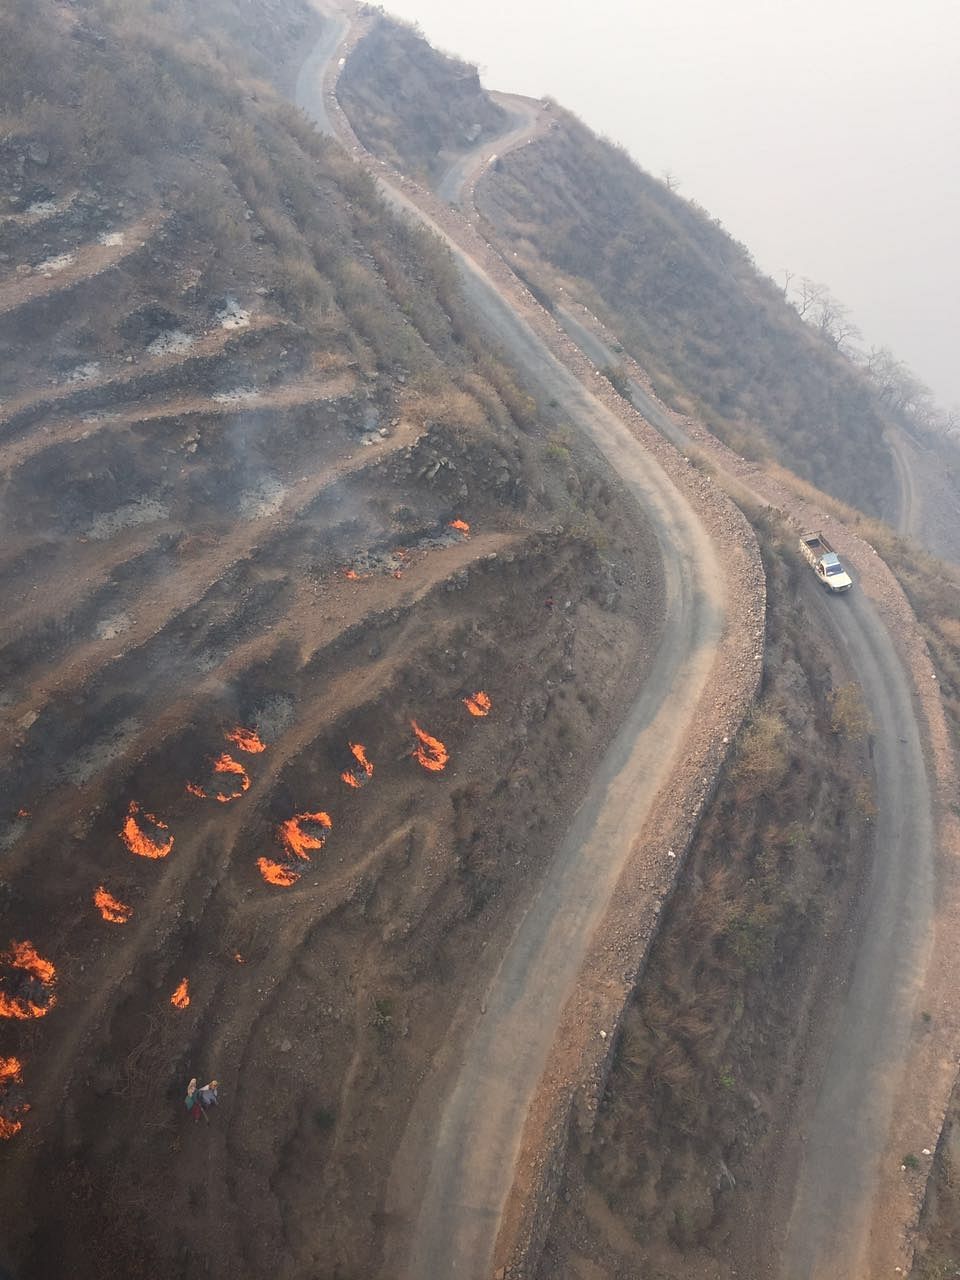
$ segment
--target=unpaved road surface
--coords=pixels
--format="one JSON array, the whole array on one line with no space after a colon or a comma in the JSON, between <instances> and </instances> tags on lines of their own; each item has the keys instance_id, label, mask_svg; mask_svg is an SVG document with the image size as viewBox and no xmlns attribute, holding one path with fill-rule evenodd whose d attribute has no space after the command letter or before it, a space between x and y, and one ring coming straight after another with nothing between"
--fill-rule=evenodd
<instances>
[{"instance_id":1,"label":"unpaved road surface","mask_svg":"<svg viewBox=\"0 0 960 1280\"><path fill-rule=\"evenodd\" d=\"M724 623L723 577L710 540L686 499L625 426L554 357L524 319L516 313L484 270L451 241L471 303L536 391L559 402L570 419L605 455L651 518L663 559L667 584L663 636L648 683L598 767L590 790L480 1004L481 1013L464 1045L452 1088L434 1103L442 1115L433 1152L419 1155L430 1167L405 1265L392 1255L389 1273L418 1277L487 1277L502 1209L511 1185L524 1119L547 1060L560 1015L594 931L661 787L669 781L686 735L696 717ZM323 127L328 126L322 64L340 56L328 36L310 58L298 81L298 104ZM444 233L388 182L383 185L387 198Z\"/></svg>"},{"instance_id":2,"label":"unpaved road surface","mask_svg":"<svg viewBox=\"0 0 960 1280\"><path fill-rule=\"evenodd\" d=\"M938 450L936 440L928 439L925 443L907 431L893 428L887 434L898 480L899 500L895 525L900 533L915 540L939 557L960 565L960 476L956 463L956 453L945 452L950 448L945 440Z\"/></svg>"},{"instance_id":3,"label":"unpaved road surface","mask_svg":"<svg viewBox=\"0 0 960 1280\"><path fill-rule=\"evenodd\" d=\"M493 93L491 97L508 113L509 122L505 130L493 140L486 140L470 151L458 157L436 183L436 191L439 198L453 204L469 208L473 186L486 168L497 158L527 143L543 131L545 114L543 103L517 95Z\"/></svg>"},{"instance_id":4,"label":"unpaved road surface","mask_svg":"<svg viewBox=\"0 0 960 1280\"><path fill-rule=\"evenodd\" d=\"M895 1115L895 1100L919 1014L934 913L935 838L931 789L910 676L894 647L883 615L859 587L839 598L826 595L811 576L807 593L812 611L856 673L872 719L877 811L872 859L863 888L847 972L840 974L822 1018L793 1128L798 1140L791 1172L781 1172L776 1196L786 1217L778 1249L776 1228L770 1223L765 1275L783 1280L867 1280L876 1276L877 1259L869 1253L878 1203L878 1175ZM592 318L568 308L557 313L566 331L594 364L616 364L619 360ZM639 411L681 449L697 443L637 378L629 379L630 396ZM789 510L789 503L757 486L755 496Z\"/></svg>"},{"instance_id":5,"label":"unpaved road surface","mask_svg":"<svg viewBox=\"0 0 960 1280\"><path fill-rule=\"evenodd\" d=\"M642 451L618 440L616 423L552 357L481 270L455 247L470 299L533 383L560 401L573 422L597 442L652 514L670 577L666 641L654 677L604 762L540 896L531 908L483 1003L486 1012L473 1030L447 1101L407 1275L488 1275L489 1242L506 1192L504 1170L512 1164L530 1081L544 1063L557 1013L550 994L572 980L581 952L573 953L598 917L592 903L610 892L605 876L618 857L604 824L620 802L617 785L644 774L643 737L657 721L651 701L703 655L717 626L716 607L703 595L705 558L697 551L693 527L677 525L676 507L652 478ZM797 1117L801 1151L778 1194L783 1232L772 1231L766 1270L781 1280L856 1280L877 1274L870 1241L887 1208L880 1187L881 1161L890 1162L888 1143L926 966L932 917L935 851L930 788L910 676L876 607L859 589L847 598L817 600L824 621L858 672L873 722L878 805L876 849L864 888L849 970L838 978L836 997L825 1013ZM593 364L618 363L591 320L568 309L557 316L568 334ZM637 378L630 386L636 408L681 449L690 442L681 425ZM453 202L457 179L469 189L486 162L477 150L444 176L443 196ZM524 145L519 122L509 129L512 145ZM665 740L658 764L668 771L670 742ZM628 820L639 823L644 802L641 795ZM483 145L486 156L505 145L502 138ZM556 987L537 977L554 967ZM686 705L670 704L671 713L686 714ZM403 196L394 201L414 210Z\"/></svg>"},{"instance_id":6,"label":"unpaved road surface","mask_svg":"<svg viewBox=\"0 0 960 1280\"><path fill-rule=\"evenodd\" d=\"M778 1274L784 1280L848 1280L875 1275L868 1252L871 1218L880 1160L884 1155L897 1087L918 1012L917 1002L928 957L928 940L933 908L934 844L930 790L910 686L877 609L860 591L830 600L812 581L809 592L822 625L855 669L872 717L877 810L873 857L860 904L857 941L849 973L842 975L821 1038L820 1078L808 1081L798 1126L803 1150Z\"/></svg>"},{"instance_id":7,"label":"unpaved road surface","mask_svg":"<svg viewBox=\"0 0 960 1280\"><path fill-rule=\"evenodd\" d=\"M334 131L324 87L324 80L331 63L350 28L350 19L343 11L325 7L321 11L325 20L322 34L298 73L294 93L295 101L310 117L321 132L334 136Z\"/></svg>"},{"instance_id":8,"label":"unpaved road surface","mask_svg":"<svg viewBox=\"0 0 960 1280\"><path fill-rule=\"evenodd\" d=\"M707 679L722 625L719 574L710 545L689 509L621 424L596 403L476 275L467 276L468 294L528 375L542 380L579 428L590 434L639 498L652 519L664 561L667 588L663 638L648 683L600 765L585 802L554 859L543 888L524 919L485 998L486 1011L466 1045L456 1084L446 1104L407 1275L487 1276L495 1229L509 1186L528 1103L545 1064L564 1000L572 987L590 939L661 786L668 780Z\"/></svg>"}]
</instances>

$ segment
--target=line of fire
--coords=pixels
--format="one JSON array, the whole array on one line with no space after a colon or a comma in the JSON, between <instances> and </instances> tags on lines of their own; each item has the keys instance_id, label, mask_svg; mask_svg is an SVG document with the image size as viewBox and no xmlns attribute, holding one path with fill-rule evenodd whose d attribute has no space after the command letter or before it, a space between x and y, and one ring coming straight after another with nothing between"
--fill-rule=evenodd
<instances>
[{"instance_id":1,"label":"line of fire","mask_svg":"<svg viewBox=\"0 0 960 1280\"><path fill-rule=\"evenodd\" d=\"M23 1020L42 1018L57 1005L55 965L40 955L30 941L14 941L0 956L0 1018ZM260 857L255 863L265 884L288 889L299 881L306 864L324 848L334 823L326 810L300 812L280 823L276 831L277 849L273 857ZM117 835L131 854L155 862L166 858L174 848L175 838L164 820L132 800ZM184 789L196 798L227 804L242 797L253 785L247 767L226 751L209 760L207 772L200 782L188 780ZM0 1140L10 1139L23 1128L23 1117L31 1109L23 1090L23 1063L16 1057L0 1057ZM444 771L451 757L445 744L411 719L413 742L409 754L426 772L435 774ZM351 741L347 743L351 761L339 774L342 783L356 793L374 777L374 764L362 743ZM92 903L105 923L126 926L134 916L134 909L101 884L92 893ZM256 729L238 726L224 732L225 740L238 752L256 757L268 749ZM460 701L472 717L485 718L491 712L492 700L483 690L464 696ZM179 1011L191 1006L189 977L184 976L169 997L169 1004ZM461 537L469 537L469 523L458 519L449 522L447 527ZM390 554L403 560L409 553L401 547ZM344 576L352 580L362 576L344 569ZM29 817L28 811L20 809L20 816ZM244 963L239 953L234 960Z\"/></svg>"}]
</instances>

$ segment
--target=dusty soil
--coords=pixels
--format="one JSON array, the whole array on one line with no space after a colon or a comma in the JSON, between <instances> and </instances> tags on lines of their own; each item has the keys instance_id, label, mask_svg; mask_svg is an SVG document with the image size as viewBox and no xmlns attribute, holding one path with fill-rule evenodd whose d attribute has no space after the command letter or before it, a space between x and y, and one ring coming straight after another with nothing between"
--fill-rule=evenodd
<instances>
[{"instance_id":1,"label":"dusty soil","mask_svg":"<svg viewBox=\"0 0 960 1280\"><path fill-rule=\"evenodd\" d=\"M960 1215L958 1203L958 1161L960 1157L958 1122L960 1115L960 1091L955 1089L936 1151L934 1164L921 1217L918 1247L910 1274L913 1280L952 1280L960 1268ZM916 1159L922 1159L921 1153L910 1152Z\"/></svg>"},{"instance_id":2,"label":"dusty soil","mask_svg":"<svg viewBox=\"0 0 960 1280\"><path fill-rule=\"evenodd\" d=\"M956 757L939 685L923 632L899 582L858 528L870 536L873 528L857 513L841 507L776 467L767 469L736 455L691 418L670 412L657 400L645 375L632 361L624 360L631 399L651 422L693 454L748 504L763 503L788 516L795 528L824 528L856 573L858 592L847 609L826 611L823 621L839 628L838 641L853 658L877 731L878 814L871 886L861 906L860 948L847 986L827 992L815 1053L827 1075L806 1071L810 1087L798 1104L792 1132L805 1134L792 1159L775 1161L777 1200L760 1213L760 1250L768 1260L782 1257L792 1280L790 1244L774 1242L793 1210L793 1243L802 1251L822 1247L838 1279L864 1274L892 1259L905 1270L910 1264L930 1157L920 1154L917 1168L900 1169L904 1153L934 1149L954 1078L958 1022L948 976L958 933L958 897L953 854L960 846L956 808ZM596 361L615 340L584 309L572 331ZM806 1179L804 1224L793 1180L797 1169ZM841 1117L862 1114L862 1122L842 1121L845 1143L837 1144ZM865 1095L858 1082L870 1070L873 1090ZM828 1104L817 1118L817 1089ZM886 1046L882 1059L874 1051L877 1043Z\"/></svg>"},{"instance_id":3,"label":"dusty soil","mask_svg":"<svg viewBox=\"0 0 960 1280\"><path fill-rule=\"evenodd\" d=\"M756 684L763 581L751 557L752 539L741 517L632 411L591 368L471 227L419 187L393 174L384 179L391 200L449 239L464 272L468 295L495 336L507 345L540 393L556 401L588 438L592 438L651 506L662 543L670 546L669 565L685 583L694 646L703 646L692 601L712 591L694 583L706 562L702 539L705 531L725 547L724 584L732 624L725 627L703 704L710 710L691 728L686 703L669 728L684 735L683 748L641 834L642 816L632 830L640 835L633 848L614 852L623 875L602 925L585 946L584 963L558 1025L558 1036L547 1071L535 1092L517 1152L516 1127L502 1122L501 1113L517 1095L517 1081L498 1093L498 1116L468 1135L449 1124L446 1110L413 1249L427 1244L429 1267L446 1271L455 1263L482 1275L503 1197L510 1191L496 1253L507 1256L540 1229L529 1215L549 1200L544 1180L564 1145L557 1114L569 1106L571 1090L589 1081L588 1095L595 1106L606 1055L590 1029L597 1018L614 1026L675 871L665 855L671 840L684 848L722 750L724 730L733 731ZM365 157L334 95L335 70L324 84L312 59L310 86L301 79L302 98L362 161ZM386 1274L410 1244L409 1227L418 1193L410 1159L397 1166L393 1204L402 1240L392 1239ZM459 1161L458 1178L469 1168L469 1185L453 1193L456 1222L443 1209L450 1199L446 1178L435 1173L449 1155L457 1165L457 1149L473 1151L470 1161ZM340 47L324 51L331 67L348 54L357 35L345 29ZM704 532L675 538L692 508ZM476 1066L468 1046L465 1069L452 1094L454 1110L462 1082ZM525 1052L510 1057L533 1064L531 1082L539 1070L536 1056ZM426 1263L415 1251L410 1273L417 1275ZM534 971L522 990L536 991L538 976ZM503 985L503 999L510 1005L509 982ZM422 1096L436 1097L432 1080ZM374 174L385 170L366 158ZM502 972L512 970L508 954ZM682 626L683 609L674 620Z\"/></svg>"},{"instance_id":4,"label":"dusty soil","mask_svg":"<svg viewBox=\"0 0 960 1280\"><path fill-rule=\"evenodd\" d=\"M620 1032L619 1046L594 1129L576 1129L555 1216L537 1275L544 1277L723 1277L776 1274L774 1249L762 1246L772 1169L792 1158L790 1128L799 1084L816 1070L813 1028L823 1013L824 999L852 955L860 896L867 877L876 809L870 780L869 745L859 730L834 734L832 697L860 675L823 623L822 601L783 542L767 533L768 608L763 687L757 713L740 736L700 827Z\"/></svg>"},{"instance_id":5,"label":"dusty soil","mask_svg":"<svg viewBox=\"0 0 960 1280\"><path fill-rule=\"evenodd\" d=\"M582 796L593 765L643 684L662 629L664 582L656 542L641 508L594 449L552 442L561 424L485 356L453 294L429 295L442 268L372 205L351 221L350 168L313 174L330 234L307 243L357 252L369 309L351 312L347 284L319 318L292 305L265 210L236 218L248 231L220 244L178 206L179 157L146 179L74 199L54 160L43 174L62 221L19 220L18 259L0 267L3 371L0 580L9 606L0 622L3 886L0 937L31 942L57 968L54 984L33 986L4 953L2 991L37 997L42 1016L1 1019L2 1055L22 1062L22 1076L5 1096L23 1127L0 1147L0 1198L8 1224L2 1261L21 1276L369 1275L383 1234L384 1181L419 1081L466 993L488 976ZM99 242L161 210L149 241L102 270L28 280L16 267L69 252L88 267L100 263ZM304 827L323 847L302 863L283 848L277 830L289 818L323 811L333 827ZM220 1079L220 1106L207 1123L188 1123L182 1097L190 1076ZM450 761L434 774L414 758L413 719L445 745ZM167 856L136 856L118 834L132 816L141 835ZM349 743L364 745L375 774L359 789L341 779L357 766ZM237 727L256 731L266 750L248 753L225 737ZM120 905L121 923L102 917L93 897L102 886ZM482 689L492 701L489 716L472 717L462 700ZM280 863L290 885L265 883L258 860ZM197 180L228 190L219 160ZM212 765L226 751L244 773L218 774ZM186 977L190 1004L170 1003ZM403 291L416 277L429 301Z\"/></svg>"},{"instance_id":6,"label":"dusty soil","mask_svg":"<svg viewBox=\"0 0 960 1280\"><path fill-rule=\"evenodd\" d=\"M828 1201L828 1222L815 1210L820 1226L812 1233L799 1217L796 1240L824 1250L838 1276L867 1272L877 1259L909 1260L912 1226L920 1203L915 1179L900 1177L898 1147L924 1141L937 1126L949 1082L949 1045L955 1042L955 1017L944 1005L943 964L956 931L955 886L948 860L936 865L941 909L932 918L930 898L933 858L927 778L933 783L941 846L955 849L958 835L947 804L955 773L942 705L928 682L933 673L920 631L903 594L871 546L852 536L787 485L721 447L698 424L678 418L664 429L669 438L689 442L692 436L732 477L743 477L753 492L777 503L806 526L827 525L863 572L865 589L885 610L883 623L870 606L856 601L850 627L843 626L841 643L857 653L868 700L879 721L882 856L866 897L861 949L852 979L854 1008L873 1009L880 1015L852 1018L834 1048L834 1079L855 1090L857 1073L879 1064L871 1046L880 1042L898 1047L879 1061L883 1068L869 1109L877 1113L849 1126L849 1140L831 1181L829 1152L837 1118L809 1109L822 1139L812 1144L804 1168L815 1198ZM908 1045L905 1040L919 1002L937 1006L937 1034ZM435 225L450 229L451 222L418 191L413 197L420 209L428 208ZM503 288L510 288L495 267L471 246L471 254ZM911 706L911 683L920 703L922 731ZM936 931L933 954L925 946L927 924ZM899 856L907 847L921 852L914 861ZM660 407L651 421L674 418ZM913 1084L920 1077L929 1083L921 1095ZM872 1223L859 1217L872 1202ZM530 1160L536 1164L538 1143L530 1143ZM795 1251L785 1245L788 1270ZM834 1220L843 1240L832 1237ZM925 763L922 741L929 744Z\"/></svg>"}]
</instances>

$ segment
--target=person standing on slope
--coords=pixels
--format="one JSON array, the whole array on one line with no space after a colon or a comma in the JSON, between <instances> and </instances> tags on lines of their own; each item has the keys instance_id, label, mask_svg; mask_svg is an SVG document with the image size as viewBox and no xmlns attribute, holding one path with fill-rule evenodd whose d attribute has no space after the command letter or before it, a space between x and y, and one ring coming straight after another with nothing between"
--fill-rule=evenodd
<instances>
[{"instance_id":1,"label":"person standing on slope","mask_svg":"<svg viewBox=\"0 0 960 1280\"><path fill-rule=\"evenodd\" d=\"M209 1083L203 1086L199 1090L199 1096L202 1107L205 1112L211 1108L218 1105L218 1080L212 1079Z\"/></svg>"},{"instance_id":2,"label":"person standing on slope","mask_svg":"<svg viewBox=\"0 0 960 1280\"><path fill-rule=\"evenodd\" d=\"M185 1105L188 1115L192 1115L195 1122L198 1122L204 1111L203 1105L200 1093L197 1086L197 1078L195 1077L189 1081L185 1098Z\"/></svg>"}]
</instances>

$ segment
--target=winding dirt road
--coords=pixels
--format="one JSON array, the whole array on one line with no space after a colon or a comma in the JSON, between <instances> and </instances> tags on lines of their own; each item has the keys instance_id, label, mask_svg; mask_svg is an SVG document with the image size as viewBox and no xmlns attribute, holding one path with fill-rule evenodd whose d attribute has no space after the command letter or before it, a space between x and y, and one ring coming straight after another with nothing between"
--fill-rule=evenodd
<instances>
[{"instance_id":1,"label":"winding dirt road","mask_svg":"<svg viewBox=\"0 0 960 1280\"><path fill-rule=\"evenodd\" d=\"M960 566L960 477L956 463L957 455L946 440L939 442L932 436L925 441L905 430L891 427L886 436L893 458L899 494L894 524L900 533L917 541L935 555Z\"/></svg>"},{"instance_id":2,"label":"winding dirt road","mask_svg":"<svg viewBox=\"0 0 960 1280\"><path fill-rule=\"evenodd\" d=\"M490 97L507 112L509 122L502 133L492 140L488 139L472 150L458 157L436 183L436 193L440 199L463 208L468 214L473 207L472 194L477 181L495 160L528 143L540 134L546 126L547 113L542 102L519 95L491 93Z\"/></svg>"},{"instance_id":3,"label":"winding dirt road","mask_svg":"<svg viewBox=\"0 0 960 1280\"><path fill-rule=\"evenodd\" d=\"M724 570L707 529L689 501L621 419L560 362L478 261L400 189L404 184L367 158L380 177L382 193L392 204L424 222L446 240L460 268L467 297L495 341L506 349L534 392L561 404L571 423L602 452L638 500L654 527L665 570L665 617L652 674L599 765L587 795L480 1003L447 1090L439 1090L439 1079L427 1079L420 1099L433 1114L435 1133L430 1157L425 1160L420 1125L412 1123L393 1183L392 1218L404 1223L391 1248L388 1274L415 1277L488 1277L504 1205L513 1182L525 1119L548 1060L561 1017L595 933L646 824L657 814L657 800L678 771L708 688L717 697L715 664L726 621L727 595ZM298 104L323 128L331 129L331 81L351 39L345 21L339 17L309 57L297 83ZM477 167L473 157L449 179L466 182ZM532 121L510 122L514 139L530 132ZM752 691L756 666L741 676L739 684Z\"/></svg>"},{"instance_id":4,"label":"winding dirt road","mask_svg":"<svg viewBox=\"0 0 960 1280\"><path fill-rule=\"evenodd\" d=\"M809 609L856 672L872 718L877 810L872 858L858 907L855 937L849 940L849 968L839 975L827 1009L823 1009L793 1127L797 1145L792 1173L782 1173L777 1197L788 1213L779 1239L771 1223L767 1275L784 1280L866 1280L902 1260L888 1255L892 1234L879 1230L878 1222L891 1208L883 1183L890 1176L890 1139L897 1117L899 1089L910 1086L905 1074L929 965L935 924L936 839L932 790L913 680L892 640L885 617L859 584L854 592L839 598L826 597L811 576L803 588ZM680 448L702 447L704 432L695 437L651 393L638 376L629 378L630 399L646 419ZM569 307L557 310L566 331L593 363L600 365L622 362L595 318ZM758 468L750 474L720 445L711 460L728 467L737 484L746 484L755 498L791 512L801 526L815 518L781 491L773 491ZM861 544L853 554L853 570L868 550ZM928 1131L916 1145L934 1144Z\"/></svg>"},{"instance_id":5,"label":"winding dirt road","mask_svg":"<svg viewBox=\"0 0 960 1280\"><path fill-rule=\"evenodd\" d=\"M388 199L423 220L447 240L461 267L469 300L535 387L561 402L574 424L598 445L652 517L667 571L668 600L664 639L652 677L604 760L539 895L527 913L481 1005L486 1011L470 1032L444 1102L427 1187L396 1188L396 1207L408 1216L420 1202L415 1231L397 1235L409 1278L489 1276L492 1245L513 1175L523 1118L551 1049L561 1008L634 841L675 761L686 723L695 713L722 625L723 594L710 541L669 480L610 410L558 361L487 271L399 188L407 185L373 161ZM938 736L928 701L918 715L916 664L905 666L903 633L895 644L874 599L883 597L883 565L878 588L873 564L857 592L844 599L824 599L811 578L806 588L824 627L849 655L873 718L878 807L875 848L860 904L850 966L824 1016L799 1112L798 1159L778 1199L790 1209L768 1255L767 1274L786 1280L863 1280L910 1259L909 1228L916 1216L917 1198L896 1184L891 1153L903 1130L911 1029L930 994L930 953L945 937L934 911L936 856L932 787L923 739ZM473 188L495 156L537 138L543 123L531 106L513 114L507 132L460 158L439 181L438 192L473 218ZM566 306L556 313L567 335L593 366L618 362L593 319ZM630 386L634 406L650 424L681 450L692 444L687 427L656 400L638 371ZM298 84L299 103L329 128L327 108L335 81L329 32L326 84L316 50ZM812 512L772 487L756 468L745 481L743 462L716 445L735 481L808 523ZM942 1114L937 1093L949 1076L941 1071L919 1112L928 1117ZM342 55L349 45L347 19L341 20ZM855 554L866 560L873 550L855 542ZM917 1143L936 1140L927 1130Z\"/></svg>"}]
</instances>

